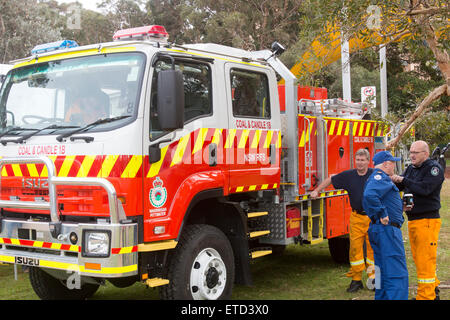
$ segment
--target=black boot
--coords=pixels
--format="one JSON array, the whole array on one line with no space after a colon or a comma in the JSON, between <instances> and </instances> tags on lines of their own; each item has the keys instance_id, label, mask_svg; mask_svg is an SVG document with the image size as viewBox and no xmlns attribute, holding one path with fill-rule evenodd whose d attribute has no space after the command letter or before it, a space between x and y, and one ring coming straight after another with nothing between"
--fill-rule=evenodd
<instances>
[{"instance_id":1,"label":"black boot","mask_svg":"<svg viewBox=\"0 0 450 320\"><path fill-rule=\"evenodd\" d=\"M346 291L350 293L353 293L358 291L359 290L364 288L362 282L363 281L358 281L352 280L352 281L349 287Z\"/></svg>"},{"instance_id":2,"label":"black boot","mask_svg":"<svg viewBox=\"0 0 450 320\"><path fill-rule=\"evenodd\" d=\"M440 290L436 285L435 290L435 295L436 295L434 300L440 300L440 295L439 297Z\"/></svg>"}]
</instances>

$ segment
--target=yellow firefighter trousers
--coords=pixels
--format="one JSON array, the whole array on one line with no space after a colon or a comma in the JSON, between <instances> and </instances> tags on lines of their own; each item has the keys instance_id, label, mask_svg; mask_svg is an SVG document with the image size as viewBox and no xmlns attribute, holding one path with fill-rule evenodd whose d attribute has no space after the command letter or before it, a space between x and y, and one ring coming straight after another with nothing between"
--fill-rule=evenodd
<instances>
[{"instance_id":1,"label":"yellow firefighter trousers","mask_svg":"<svg viewBox=\"0 0 450 320\"><path fill-rule=\"evenodd\" d=\"M441 219L420 219L418 220L413 220L408 222L408 228L412 254L416 267L418 286L416 300L435 300L435 289L440 283L436 275L437 242L441 225Z\"/></svg>"},{"instance_id":2,"label":"yellow firefighter trousers","mask_svg":"<svg viewBox=\"0 0 450 320\"><path fill-rule=\"evenodd\" d=\"M364 268L370 277L374 277L374 258L373 251L370 245L368 235L368 230L370 222L370 218L368 216L359 214L354 211L351 212L349 227L350 243L350 248L349 252L350 264L351 270L345 275L352 278L353 281L361 281ZM364 243L366 243L366 261L364 257Z\"/></svg>"}]
</instances>

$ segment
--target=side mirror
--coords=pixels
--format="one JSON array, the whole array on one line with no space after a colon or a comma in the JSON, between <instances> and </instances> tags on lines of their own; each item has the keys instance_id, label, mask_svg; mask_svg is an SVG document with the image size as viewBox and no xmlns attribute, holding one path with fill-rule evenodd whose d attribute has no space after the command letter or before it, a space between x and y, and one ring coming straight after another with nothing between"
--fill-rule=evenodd
<instances>
[{"instance_id":1,"label":"side mirror","mask_svg":"<svg viewBox=\"0 0 450 320\"><path fill-rule=\"evenodd\" d=\"M174 130L183 128L184 122L184 85L182 72L179 70L163 70L158 73L157 86L157 109L159 122L162 130Z\"/></svg>"}]
</instances>

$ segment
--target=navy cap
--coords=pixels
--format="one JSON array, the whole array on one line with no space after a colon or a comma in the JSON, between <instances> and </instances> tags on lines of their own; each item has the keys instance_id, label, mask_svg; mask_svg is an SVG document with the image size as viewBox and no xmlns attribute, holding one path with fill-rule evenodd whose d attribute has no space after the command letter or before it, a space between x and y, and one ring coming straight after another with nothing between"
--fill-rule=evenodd
<instances>
[{"instance_id":1,"label":"navy cap","mask_svg":"<svg viewBox=\"0 0 450 320\"><path fill-rule=\"evenodd\" d=\"M381 151L377 153L376 153L373 158L374 165L377 165L382 163L386 161L399 161L402 159L398 157L393 157L391 153L388 151Z\"/></svg>"}]
</instances>

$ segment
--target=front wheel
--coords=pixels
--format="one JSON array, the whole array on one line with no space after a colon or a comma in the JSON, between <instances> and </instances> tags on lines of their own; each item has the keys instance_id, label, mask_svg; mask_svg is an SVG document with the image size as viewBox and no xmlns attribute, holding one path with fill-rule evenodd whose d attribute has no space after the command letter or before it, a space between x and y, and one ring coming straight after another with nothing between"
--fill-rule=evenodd
<instances>
[{"instance_id":1,"label":"front wheel","mask_svg":"<svg viewBox=\"0 0 450 320\"><path fill-rule=\"evenodd\" d=\"M33 289L40 299L47 300L83 300L93 295L99 287L99 285L87 283L82 284L80 288L69 289L66 285L64 281L55 278L41 269L36 267L31 267L29 273L30 282Z\"/></svg>"},{"instance_id":2,"label":"front wheel","mask_svg":"<svg viewBox=\"0 0 450 320\"><path fill-rule=\"evenodd\" d=\"M169 284L160 289L161 298L165 299L186 300L206 300L229 299L231 296L235 272L233 251L230 242L222 231L215 227L208 225L188 225L184 231L171 259L168 272Z\"/></svg>"}]
</instances>

